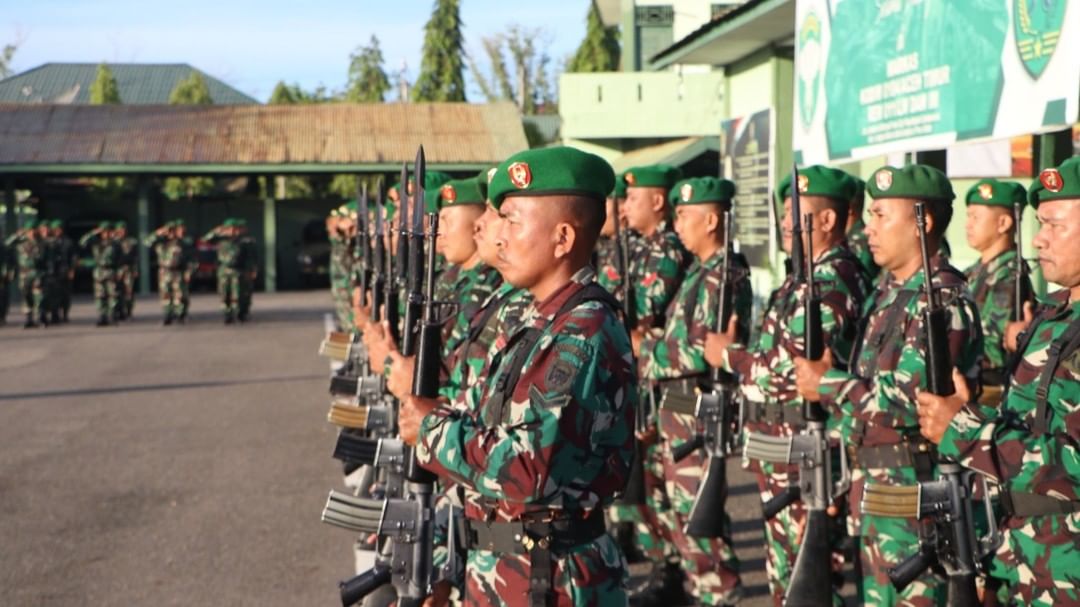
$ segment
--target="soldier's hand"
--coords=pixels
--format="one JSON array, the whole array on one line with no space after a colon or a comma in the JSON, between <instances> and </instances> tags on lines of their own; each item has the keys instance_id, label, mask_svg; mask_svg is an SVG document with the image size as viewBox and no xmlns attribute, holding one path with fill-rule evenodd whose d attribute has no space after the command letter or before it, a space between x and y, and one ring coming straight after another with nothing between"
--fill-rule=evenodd
<instances>
[{"instance_id":1,"label":"soldier's hand","mask_svg":"<svg viewBox=\"0 0 1080 607\"><path fill-rule=\"evenodd\" d=\"M644 332L640 329L634 329L630 331L631 344L635 357L639 357L641 345L644 337Z\"/></svg>"},{"instance_id":2,"label":"soldier's hand","mask_svg":"<svg viewBox=\"0 0 1080 607\"><path fill-rule=\"evenodd\" d=\"M730 318L725 332L721 333L715 333L711 332L707 333L705 340L704 353L705 358L709 365L715 368L721 367L723 363L723 355L725 350L737 341L736 338L738 318L736 314L732 314Z\"/></svg>"},{"instance_id":3,"label":"soldier's hand","mask_svg":"<svg viewBox=\"0 0 1080 607\"><path fill-rule=\"evenodd\" d=\"M658 430L656 424L651 424L643 431L635 432L635 435L640 444L644 447L652 446L658 442Z\"/></svg>"},{"instance_id":4,"label":"soldier's hand","mask_svg":"<svg viewBox=\"0 0 1080 607\"><path fill-rule=\"evenodd\" d=\"M1022 320L1007 323L1004 333L1003 344L1006 350L1010 352L1015 352L1018 347L1018 336L1031 324L1034 314L1033 306L1030 301L1023 304L1022 316Z\"/></svg>"},{"instance_id":5,"label":"soldier's hand","mask_svg":"<svg viewBox=\"0 0 1080 607\"><path fill-rule=\"evenodd\" d=\"M388 355L392 361L389 375L387 381L387 388L394 396L400 400L409 395L412 389L415 369L415 357L405 357L395 350L390 350Z\"/></svg>"},{"instance_id":6,"label":"soldier's hand","mask_svg":"<svg viewBox=\"0 0 1080 607\"><path fill-rule=\"evenodd\" d=\"M369 354L369 362L374 373L382 375L384 371L384 360L389 350L384 349L380 350L384 341L383 333L386 331L382 324L374 323L370 323L367 327L362 336L362 340Z\"/></svg>"},{"instance_id":7,"label":"soldier's hand","mask_svg":"<svg viewBox=\"0 0 1080 607\"><path fill-rule=\"evenodd\" d=\"M422 607L444 607L449 604L450 593L452 588L450 582L445 579L434 584L432 588L432 594L427 597L423 602Z\"/></svg>"},{"instance_id":8,"label":"soldier's hand","mask_svg":"<svg viewBox=\"0 0 1080 607\"><path fill-rule=\"evenodd\" d=\"M401 401L398 423L400 437L403 443L412 446L416 444L422 420L440 404L437 400L410 395L406 395Z\"/></svg>"},{"instance_id":9,"label":"soldier's hand","mask_svg":"<svg viewBox=\"0 0 1080 607\"><path fill-rule=\"evenodd\" d=\"M953 380L955 387L955 392L952 396L943 397L918 390L916 395L918 404L917 409L921 434L935 444L940 444L942 437L956 415L966 402L970 401L970 392L965 379L954 367L953 372Z\"/></svg>"},{"instance_id":10,"label":"soldier's hand","mask_svg":"<svg viewBox=\"0 0 1080 607\"><path fill-rule=\"evenodd\" d=\"M370 298L365 296L359 288L354 288L351 299L354 316L354 323L357 329L363 334L371 322L371 313Z\"/></svg>"},{"instance_id":11,"label":"soldier's hand","mask_svg":"<svg viewBox=\"0 0 1080 607\"><path fill-rule=\"evenodd\" d=\"M826 348L821 359L816 361L812 361L802 357L795 357L794 362L796 373L796 385L800 396L807 400L815 402L821 400L820 389L821 381L826 372L833 367L833 360L831 350Z\"/></svg>"}]
</instances>

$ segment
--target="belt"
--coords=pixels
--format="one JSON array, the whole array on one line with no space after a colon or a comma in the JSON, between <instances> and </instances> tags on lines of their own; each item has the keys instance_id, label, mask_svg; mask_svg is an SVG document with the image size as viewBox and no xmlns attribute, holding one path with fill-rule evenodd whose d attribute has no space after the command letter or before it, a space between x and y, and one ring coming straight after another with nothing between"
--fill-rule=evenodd
<instances>
[{"instance_id":1,"label":"belt","mask_svg":"<svg viewBox=\"0 0 1080 607\"><path fill-rule=\"evenodd\" d=\"M891 444L870 446L860 446L848 451L854 464L863 469L913 467L922 475L929 476L931 469L936 461L936 451L929 442L922 440L913 440Z\"/></svg>"},{"instance_id":2,"label":"belt","mask_svg":"<svg viewBox=\"0 0 1080 607\"><path fill-rule=\"evenodd\" d=\"M800 407L774 402L761 403L757 402L747 402L745 406L744 422L768 423L773 424L788 424L797 428L802 428L806 424L803 412Z\"/></svg>"},{"instance_id":3,"label":"belt","mask_svg":"<svg viewBox=\"0 0 1080 607\"><path fill-rule=\"evenodd\" d=\"M583 519L560 512L549 512L527 515L523 520L507 522L486 522L467 519L464 526L465 540L464 545L471 550L485 550L499 553L528 554L530 562L529 607L546 607L552 603L552 552L565 551L592 541L604 535L606 531L603 513L597 509Z\"/></svg>"},{"instance_id":4,"label":"belt","mask_svg":"<svg viewBox=\"0 0 1080 607\"><path fill-rule=\"evenodd\" d=\"M1029 517L1047 515L1071 514L1080 512L1080 500L1067 500L1057 499L1046 495L1023 492L1007 491L1002 491L1000 497L1001 503L1006 513L1012 517Z\"/></svg>"}]
</instances>

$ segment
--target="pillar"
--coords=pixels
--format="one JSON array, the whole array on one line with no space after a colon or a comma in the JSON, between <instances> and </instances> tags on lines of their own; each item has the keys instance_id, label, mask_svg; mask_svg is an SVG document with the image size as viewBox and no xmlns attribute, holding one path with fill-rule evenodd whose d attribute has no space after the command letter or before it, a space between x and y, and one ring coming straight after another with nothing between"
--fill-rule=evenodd
<instances>
[{"instance_id":1,"label":"pillar","mask_svg":"<svg viewBox=\"0 0 1080 607\"><path fill-rule=\"evenodd\" d=\"M137 227L138 249L138 265L139 279L138 290L140 294L145 295L150 293L151 282L149 249L144 244L149 235L149 196L150 184L147 178L139 178L137 185Z\"/></svg>"},{"instance_id":2,"label":"pillar","mask_svg":"<svg viewBox=\"0 0 1080 607\"><path fill-rule=\"evenodd\" d=\"M264 264L264 288L266 293L272 293L276 291L276 214L275 197L268 196L264 198L263 215Z\"/></svg>"}]
</instances>

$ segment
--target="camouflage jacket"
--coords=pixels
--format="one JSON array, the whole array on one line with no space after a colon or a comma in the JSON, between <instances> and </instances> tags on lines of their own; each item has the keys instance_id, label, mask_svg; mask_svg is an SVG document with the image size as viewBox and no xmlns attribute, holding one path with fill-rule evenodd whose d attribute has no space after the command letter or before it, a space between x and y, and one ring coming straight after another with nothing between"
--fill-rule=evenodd
<instances>
[{"instance_id":1,"label":"camouflage jacket","mask_svg":"<svg viewBox=\"0 0 1080 607\"><path fill-rule=\"evenodd\" d=\"M851 228L846 235L849 248L859 261L869 279L872 280L878 276L880 269L878 265L874 262L873 257L868 244L868 238L865 232L866 227L864 222L861 217Z\"/></svg>"},{"instance_id":2,"label":"camouflage jacket","mask_svg":"<svg viewBox=\"0 0 1080 607\"><path fill-rule=\"evenodd\" d=\"M628 270L634 302L635 326L653 328L665 326L665 311L678 288L690 259L690 255L665 220L651 236L642 236L633 242L630 253Z\"/></svg>"},{"instance_id":3,"label":"camouflage jacket","mask_svg":"<svg viewBox=\"0 0 1080 607\"><path fill-rule=\"evenodd\" d=\"M135 268L137 265L137 259L139 243L136 238L129 236L117 241L120 252L119 266L126 268Z\"/></svg>"},{"instance_id":4,"label":"camouflage jacket","mask_svg":"<svg viewBox=\"0 0 1080 607\"><path fill-rule=\"evenodd\" d=\"M101 233L92 230L82 237L79 242L80 246L90 248L95 270L116 270L120 265L123 254L119 243L114 239L110 238L106 239L101 237Z\"/></svg>"},{"instance_id":5,"label":"camouflage jacket","mask_svg":"<svg viewBox=\"0 0 1080 607\"><path fill-rule=\"evenodd\" d=\"M793 276L789 275L778 289L771 293L760 327L756 343L749 349L734 344L724 352L724 370L740 376L742 396L750 402L764 403L771 402L794 406L802 405L795 387L794 357L803 355L805 344L805 307L806 285L795 285ZM839 245L828 250L814 264L815 290L821 301L822 335L836 362L846 369L853 346L859 320L869 284L859 261L845 245ZM766 432L768 424L751 424L753 430Z\"/></svg>"},{"instance_id":6,"label":"camouflage jacket","mask_svg":"<svg viewBox=\"0 0 1080 607\"><path fill-rule=\"evenodd\" d=\"M666 323L664 329L651 329L642 341L639 358L639 370L642 379L657 380L685 377L703 374L710 369L704 357L704 344L706 333L717 330L717 317L724 259L724 252L720 250L703 263L695 258L686 276L666 311ZM748 336L753 303L749 267L743 255L733 255L730 266L728 280L733 293L733 310L740 325L739 335Z\"/></svg>"},{"instance_id":7,"label":"camouflage jacket","mask_svg":"<svg viewBox=\"0 0 1080 607\"><path fill-rule=\"evenodd\" d=\"M1035 430L1037 413L1037 392L1052 344L1061 337L1069 325L1080 319L1080 302L1070 302L1068 289L1051 294L1052 306L1041 312L1028 331L1030 338L1010 377L1004 400L999 409L972 404L961 409L945 433L939 448L940 453L993 478L1010 492L1031 493L1080 502L1080 349L1062 357L1049 383L1046 401L1045 431L1040 434ZM1080 511L1065 515L1046 515L1007 519L1006 541L999 551L992 574L1024 584L1041 585L1051 602L1068 603L1064 595L1055 597L1054 582L1071 578L1074 584L1080 562L1076 547L1080 531ZM1031 596L1025 595L1025 602L1031 602Z\"/></svg>"},{"instance_id":8,"label":"camouflage jacket","mask_svg":"<svg viewBox=\"0 0 1080 607\"><path fill-rule=\"evenodd\" d=\"M226 236L212 231L205 236L203 240L216 246L216 258L218 266L217 270L219 273L225 270L243 271L247 264L245 258L246 248L242 246L240 237Z\"/></svg>"},{"instance_id":9,"label":"camouflage jacket","mask_svg":"<svg viewBox=\"0 0 1080 607\"><path fill-rule=\"evenodd\" d=\"M65 275L76 267L78 259L75 244L70 238L65 235L51 239L51 246L54 258L54 271L59 275Z\"/></svg>"},{"instance_id":10,"label":"camouflage jacket","mask_svg":"<svg viewBox=\"0 0 1080 607\"><path fill-rule=\"evenodd\" d=\"M1004 370L1008 357L1003 344L1005 327L1012 319L1015 293L1016 251L1011 249L1002 253L986 264L979 262L968 268L965 272L969 288L978 307L984 339L984 344L982 367L988 370ZM1028 293L1033 293L1029 283Z\"/></svg>"},{"instance_id":11,"label":"camouflage jacket","mask_svg":"<svg viewBox=\"0 0 1080 607\"><path fill-rule=\"evenodd\" d=\"M443 360L449 365L453 363L454 354L468 337L470 322L492 294L502 283L502 277L494 268L479 262L475 267L466 269L460 266L449 266L443 275L449 274L453 268L457 270L447 298L435 297L439 302L452 302L446 318L442 335Z\"/></svg>"},{"instance_id":12,"label":"camouflage jacket","mask_svg":"<svg viewBox=\"0 0 1080 607\"><path fill-rule=\"evenodd\" d=\"M822 404L844 423L841 431L845 439L867 446L896 444L920 434L916 407L916 389L926 390L925 326L923 312L926 306L923 271L918 271L902 283L887 276L866 304L861 337L856 338L857 347L849 371L834 369L827 372L821 382ZM936 255L930 262L942 305L947 309L947 339L951 362L974 385L977 379L982 348L982 337L978 313L960 273ZM907 480L908 472L904 472L902 480Z\"/></svg>"},{"instance_id":13,"label":"camouflage jacket","mask_svg":"<svg viewBox=\"0 0 1080 607\"><path fill-rule=\"evenodd\" d=\"M615 296L616 300L622 303L623 296L622 289L622 277L619 272L616 255L617 251L617 239L613 237L599 237L596 248L594 266L597 270L597 282ZM641 248L640 240L641 236L636 232L625 227L628 249L626 262L629 266L631 256Z\"/></svg>"},{"instance_id":14,"label":"camouflage jacket","mask_svg":"<svg viewBox=\"0 0 1080 607\"><path fill-rule=\"evenodd\" d=\"M465 515L472 519L518 520L526 512L561 509L577 516L608 505L626 482L634 448L633 428L636 391L625 389L637 383L629 340L615 313L600 302L587 301L562 314L556 314L571 297L594 281L594 272L587 266L544 302L534 302L503 343L497 338L480 409L474 411L452 406L441 406L422 421L416 455L427 468L462 485L467 493L479 494L491 507L478 510L476 498L467 500ZM515 369L520 347L524 349L524 363ZM516 372L518 380L500 389Z\"/></svg>"},{"instance_id":15,"label":"camouflage jacket","mask_svg":"<svg viewBox=\"0 0 1080 607\"><path fill-rule=\"evenodd\" d=\"M348 277L351 266L352 258L348 241L336 231L329 235L330 250L328 271L332 286L338 285Z\"/></svg>"}]
</instances>

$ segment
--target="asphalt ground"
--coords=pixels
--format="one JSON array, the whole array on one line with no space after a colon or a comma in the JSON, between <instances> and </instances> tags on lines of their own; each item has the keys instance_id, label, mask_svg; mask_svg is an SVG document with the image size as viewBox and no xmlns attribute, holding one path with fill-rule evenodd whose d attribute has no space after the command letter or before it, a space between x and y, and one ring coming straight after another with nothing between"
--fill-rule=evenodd
<instances>
[{"instance_id":1,"label":"asphalt ground","mask_svg":"<svg viewBox=\"0 0 1080 607\"><path fill-rule=\"evenodd\" d=\"M260 605L265 606L338 606L337 582L353 573L352 535L318 521L328 490L342 487L340 467L330 456L337 431L325 421L328 364L315 354L331 304L327 292L256 294L251 322L225 327L213 295L196 295L187 325L162 327L160 309L152 298L139 299L133 320L116 327L95 328L92 301L77 299L70 325L24 331L16 309L0 331L0 606ZM749 596L743 605L767 605L759 505L751 478L729 459L730 511L734 519L734 538Z\"/></svg>"}]
</instances>

